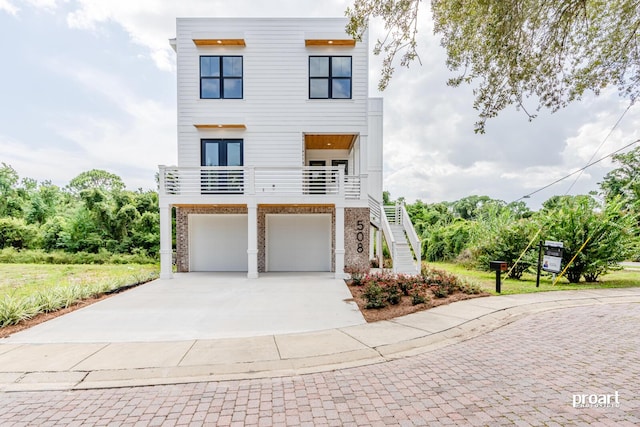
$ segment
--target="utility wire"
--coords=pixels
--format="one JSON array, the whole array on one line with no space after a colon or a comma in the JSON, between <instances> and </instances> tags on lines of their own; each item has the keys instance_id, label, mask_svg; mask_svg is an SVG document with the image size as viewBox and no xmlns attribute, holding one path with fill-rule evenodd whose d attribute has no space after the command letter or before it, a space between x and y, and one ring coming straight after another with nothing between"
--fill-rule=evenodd
<instances>
[{"instance_id":1,"label":"utility wire","mask_svg":"<svg viewBox=\"0 0 640 427\"><path fill-rule=\"evenodd\" d=\"M588 161L587 164L591 162L598 152L602 147L620 123L633 104L631 101L628 106L608 133ZM564 194L567 195L579 179L584 171L584 167L580 172L580 173L575 179Z\"/></svg>"},{"instance_id":2,"label":"utility wire","mask_svg":"<svg viewBox=\"0 0 640 427\"><path fill-rule=\"evenodd\" d=\"M551 183L521 197L513 202L514 203L524 199L526 199L537 193L558 183L576 174L580 173L586 169L632 146L640 142L640 139L638 139L622 147L595 161L590 163L579 169L563 177L556 180Z\"/></svg>"}]
</instances>

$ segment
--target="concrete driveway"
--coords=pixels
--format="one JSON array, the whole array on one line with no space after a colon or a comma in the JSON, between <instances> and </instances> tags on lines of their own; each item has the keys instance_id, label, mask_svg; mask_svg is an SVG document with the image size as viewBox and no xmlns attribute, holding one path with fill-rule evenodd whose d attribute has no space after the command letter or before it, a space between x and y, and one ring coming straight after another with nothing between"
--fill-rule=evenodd
<instances>
[{"instance_id":1,"label":"concrete driveway","mask_svg":"<svg viewBox=\"0 0 640 427\"><path fill-rule=\"evenodd\" d=\"M306 332L364 324L364 320L355 302L350 302L351 295L344 281L334 279L332 273L265 273L258 279L247 279L245 273L183 273L170 280L157 280L18 333L2 341L4 343L55 343L144 342L241 337Z\"/></svg>"}]
</instances>

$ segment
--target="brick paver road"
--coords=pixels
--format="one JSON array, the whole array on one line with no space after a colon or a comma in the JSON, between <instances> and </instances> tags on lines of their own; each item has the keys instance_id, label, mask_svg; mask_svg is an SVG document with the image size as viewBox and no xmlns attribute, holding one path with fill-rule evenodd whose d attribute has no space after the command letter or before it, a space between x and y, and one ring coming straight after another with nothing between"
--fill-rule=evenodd
<instances>
[{"instance_id":1,"label":"brick paver road","mask_svg":"<svg viewBox=\"0 0 640 427\"><path fill-rule=\"evenodd\" d=\"M532 315L488 334L416 357L370 366L325 373L283 378L72 392L0 393L0 425L265 425L506 425L640 425L640 303L572 308ZM582 394L586 402L602 399L599 395L613 395L618 392L619 408L573 408L573 395Z\"/></svg>"}]
</instances>

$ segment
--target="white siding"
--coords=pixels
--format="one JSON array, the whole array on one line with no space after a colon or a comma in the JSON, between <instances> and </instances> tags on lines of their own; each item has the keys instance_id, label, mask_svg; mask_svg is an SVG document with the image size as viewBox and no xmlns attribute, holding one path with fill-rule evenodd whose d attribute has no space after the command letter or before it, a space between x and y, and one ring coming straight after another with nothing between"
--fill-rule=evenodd
<instances>
[{"instance_id":1,"label":"white siding","mask_svg":"<svg viewBox=\"0 0 640 427\"><path fill-rule=\"evenodd\" d=\"M343 34L347 19L242 19L190 18L177 20L178 120L178 166L200 166L200 138L243 138L245 166L301 166L303 162L303 132L342 133L367 134L368 48L366 40L353 47L305 47L304 38L312 33ZM308 100L308 59L309 55L352 55L352 100ZM243 55L243 99L201 100L199 94L199 55ZM241 35L245 39L246 47L196 47L192 40L196 38L232 38ZM204 121L211 123L244 123L248 129L242 131L197 130L193 125Z\"/></svg>"},{"instance_id":2,"label":"white siding","mask_svg":"<svg viewBox=\"0 0 640 427\"><path fill-rule=\"evenodd\" d=\"M373 98L369 100L369 123L368 128L369 134L367 140L366 150L363 150L364 164L368 165L368 172L369 194L373 195L378 201L382 202L383 180L383 104L381 98Z\"/></svg>"}]
</instances>

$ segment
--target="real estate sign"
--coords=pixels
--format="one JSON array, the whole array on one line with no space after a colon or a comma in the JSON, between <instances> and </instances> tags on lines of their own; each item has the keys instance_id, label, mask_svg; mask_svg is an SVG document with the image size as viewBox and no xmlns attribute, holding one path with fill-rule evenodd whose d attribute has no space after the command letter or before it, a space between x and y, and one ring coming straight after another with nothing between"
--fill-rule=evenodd
<instances>
[{"instance_id":1,"label":"real estate sign","mask_svg":"<svg viewBox=\"0 0 640 427\"><path fill-rule=\"evenodd\" d=\"M543 257L542 270L549 272L556 273L560 273L562 265L563 247L563 243L554 241L545 241L544 246L544 253Z\"/></svg>"}]
</instances>

